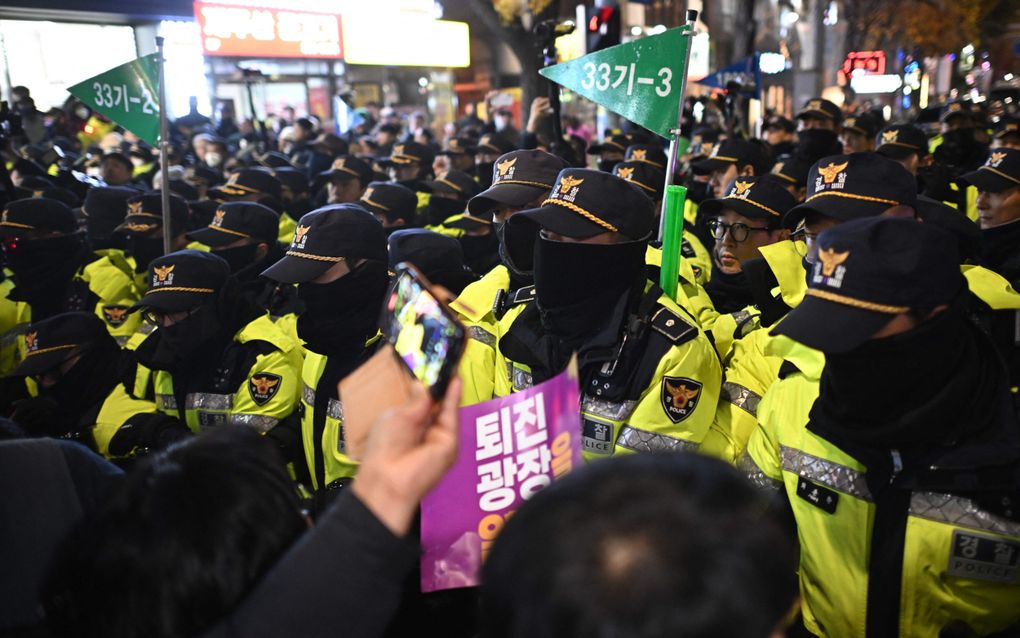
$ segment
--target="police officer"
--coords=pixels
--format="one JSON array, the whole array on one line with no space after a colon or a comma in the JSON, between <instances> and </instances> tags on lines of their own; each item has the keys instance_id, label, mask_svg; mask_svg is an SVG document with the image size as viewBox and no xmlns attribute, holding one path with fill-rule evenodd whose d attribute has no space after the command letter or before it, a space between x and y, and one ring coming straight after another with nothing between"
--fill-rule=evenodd
<instances>
[{"instance_id":1,"label":"police officer","mask_svg":"<svg viewBox=\"0 0 1020 638\"><path fill-rule=\"evenodd\" d=\"M876 139L876 153L900 162L912 174L918 177L931 162L931 157L928 147L928 139L924 132L916 126L908 124L886 126L881 130Z\"/></svg>"},{"instance_id":2,"label":"police officer","mask_svg":"<svg viewBox=\"0 0 1020 638\"><path fill-rule=\"evenodd\" d=\"M789 239L790 229L782 227L782 217L798 203L775 176L767 175L761 177L737 178L726 197L703 202L700 213L711 216L708 223L716 240L713 252L715 272L711 280L705 288L717 311L726 318L713 323L712 330L717 348L724 359L733 340L750 331L756 324L757 302L745 264L753 260L761 260L761 248Z\"/></svg>"},{"instance_id":3,"label":"police officer","mask_svg":"<svg viewBox=\"0 0 1020 638\"><path fill-rule=\"evenodd\" d=\"M812 98L806 102L804 107L795 115L798 123L797 144L794 154L812 164L823 157L842 153L842 145L839 138L843 116L840 108L830 101L822 98Z\"/></svg>"},{"instance_id":4,"label":"police officer","mask_svg":"<svg viewBox=\"0 0 1020 638\"><path fill-rule=\"evenodd\" d=\"M30 377L35 380L39 395L15 404L12 419L31 435L75 439L111 459L127 459L160 449L189 435L190 431L178 420L158 413L154 402L130 397L123 380L133 377L136 364L129 353L120 349L100 319L89 313L71 312L57 315L30 325L26 334L26 357L10 375L16 377Z\"/></svg>"},{"instance_id":5,"label":"police officer","mask_svg":"<svg viewBox=\"0 0 1020 638\"><path fill-rule=\"evenodd\" d=\"M30 198L10 202L0 217L0 235L4 240L3 247L6 265L13 274L15 285L6 298L18 304L18 323L41 320L62 312L80 310L91 311L95 305L96 299L80 276L80 271L90 256L84 233L78 230L74 213L66 204L49 198Z\"/></svg>"},{"instance_id":6,"label":"police officer","mask_svg":"<svg viewBox=\"0 0 1020 638\"><path fill-rule=\"evenodd\" d=\"M378 220L356 203L323 207L305 215L299 222L295 236L285 257L264 272L263 276L284 284L297 284L299 297L306 307L297 322L297 334L304 342L306 353L301 375L300 412L304 454L313 490L323 490L347 484L356 473L357 464L346 455L346 442L342 419L342 408L337 391L337 384L372 354L378 341L378 320L388 282L386 234Z\"/></svg>"},{"instance_id":7,"label":"police officer","mask_svg":"<svg viewBox=\"0 0 1020 638\"><path fill-rule=\"evenodd\" d=\"M438 163L439 158L445 158L446 164L442 170L455 170L470 174L474 174L475 162L475 155L477 151L471 138L462 136L448 138L443 150L436 154ZM437 170L437 174L443 171Z\"/></svg>"},{"instance_id":8,"label":"police officer","mask_svg":"<svg viewBox=\"0 0 1020 638\"><path fill-rule=\"evenodd\" d=\"M656 226L651 201L625 180L599 170L563 169L541 207L514 214L507 223L509 232L534 238L535 302L526 306L506 329L498 344L495 393L501 396L530 386L560 373L576 351L582 392L583 447L586 458L600 458L622 451L640 452L697 448L708 430L718 397L722 374L717 354L692 317L667 298L658 287L645 278L646 245Z\"/></svg>"},{"instance_id":9,"label":"police officer","mask_svg":"<svg viewBox=\"0 0 1020 638\"><path fill-rule=\"evenodd\" d=\"M381 223L386 233L417 226L417 208L418 198L414 191L402 185L389 182L378 182L371 182L357 203L363 208L372 214Z\"/></svg>"},{"instance_id":10,"label":"police officer","mask_svg":"<svg viewBox=\"0 0 1020 638\"><path fill-rule=\"evenodd\" d=\"M152 371L151 387L159 411L184 421L192 431L225 425L245 425L267 433L295 410L299 399L301 355L299 346L276 326L264 311L244 299L226 261L210 253L186 249L157 258L149 266L149 287L145 295L131 310L143 312L146 320L158 328L135 349L138 361ZM134 396L144 396L137 383L133 390Z\"/></svg>"},{"instance_id":11,"label":"police officer","mask_svg":"<svg viewBox=\"0 0 1020 638\"><path fill-rule=\"evenodd\" d=\"M395 182L422 193L428 193L423 188L423 182L433 175L432 170L434 154L430 148L422 144L413 141L394 145L390 156L380 162L384 166L389 169L391 179Z\"/></svg>"},{"instance_id":12,"label":"police officer","mask_svg":"<svg viewBox=\"0 0 1020 638\"><path fill-rule=\"evenodd\" d=\"M860 114L847 117L843 123L842 129L839 138L842 144L842 154L849 154L857 152L867 152L875 150L875 137L882 123L875 112L866 112Z\"/></svg>"},{"instance_id":13,"label":"police officer","mask_svg":"<svg viewBox=\"0 0 1020 638\"><path fill-rule=\"evenodd\" d=\"M475 176L481 188L486 189L491 186L494 175L494 166L500 157L517 149L514 144L498 133L485 133L479 140L476 146L475 163Z\"/></svg>"},{"instance_id":14,"label":"police officer","mask_svg":"<svg viewBox=\"0 0 1020 638\"><path fill-rule=\"evenodd\" d=\"M588 155L598 155L599 157L597 164L599 170L606 172L610 172L617 163L624 161L627 148L636 142L632 134L626 133L611 135L598 144L590 145L587 150Z\"/></svg>"},{"instance_id":15,"label":"police officer","mask_svg":"<svg viewBox=\"0 0 1020 638\"><path fill-rule=\"evenodd\" d=\"M373 179L373 173L371 165L367 162L354 156L345 155L335 158L329 170L320 173L320 178L325 180L327 193L326 198L326 203L335 204L355 202L360 199Z\"/></svg>"},{"instance_id":16,"label":"police officer","mask_svg":"<svg viewBox=\"0 0 1020 638\"><path fill-rule=\"evenodd\" d=\"M740 465L754 482L777 492L789 503L801 542L800 575L803 625L813 634L848 636L947 635L961 631L971 635L992 635L1014 629L1020 621L1020 587L1012 574L1020 554L1020 530L1016 508L1020 492L1020 449L1004 371L990 341L961 308L960 297L965 287L953 237L931 225L904 219L863 219L845 223L820 234L806 298L772 332L826 354L824 366L808 365L793 357L788 374L765 396L758 410L760 424Z\"/></svg>"},{"instance_id":17,"label":"police officer","mask_svg":"<svg viewBox=\"0 0 1020 638\"><path fill-rule=\"evenodd\" d=\"M1003 116L996 125L991 146L992 150L1004 148L1020 149L1020 118L1015 117Z\"/></svg>"},{"instance_id":18,"label":"police officer","mask_svg":"<svg viewBox=\"0 0 1020 638\"><path fill-rule=\"evenodd\" d=\"M83 277L97 298L96 314L105 321L112 335L124 346L140 329L143 333L151 327L144 326L140 316L128 312L129 308L140 299L146 289L148 281L146 271L150 262L163 253L163 227L162 200L160 192L154 191L144 194L137 194L126 201L127 214L114 230L116 236L123 238L124 251L109 251L85 267ZM171 250L180 250L188 244L186 234L189 212L188 204L177 195L170 195Z\"/></svg>"},{"instance_id":19,"label":"police officer","mask_svg":"<svg viewBox=\"0 0 1020 638\"><path fill-rule=\"evenodd\" d=\"M912 176L898 163L873 153L825 157L812 167L808 182L808 195L804 203L789 210L783 217L783 226L797 229L789 239L758 248L768 267L751 286L760 311L757 321L762 327L770 327L801 302L806 290L805 265L817 261L817 236L822 230L850 220L883 215L912 217L915 213L917 195ZM815 364L822 359L820 353L774 339L766 329L752 329L749 333L733 342L726 366L726 379L716 419L702 449L732 462L739 458L755 426L758 405L765 393L779 378L784 359L795 357Z\"/></svg>"},{"instance_id":20,"label":"police officer","mask_svg":"<svg viewBox=\"0 0 1020 638\"><path fill-rule=\"evenodd\" d=\"M1020 150L1009 148L1000 148L991 152L985 164L974 171L965 175L961 178L978 189L979 193L977 204L984 248L980 259L983 264L1002 275L1016 287L1020 282L1020 213Z\"/></svg>"},{"instance_id":21,"label":"police officer","mask_svg":"<svg viewBox=\"0 0 1020 638\"><path fill-rule=\"evenodd\" d=\"M793 121L780 115L772 115L766 119L762 129L762 135L765 142L770 146L774 156L778 158L792 154L796 145L796 126Z\"/></svg>"},{"instance_id":22,"label":"police officer","mask_svg":"<svg viewBox=\"0 0 1020 638\"><path fill-rule=\"evenodd\" d=\"M261 273L284 256L284 252L277 240L277 214L264 205L252 202L227 202L220 205L206 228L193 231L187 234L188 239L208 246L212 254L222 258L228 263L232 275L236 278L243 297L275 318L298 312L299 306L293 286L282 285L260 278Z\"/></svg>"},{"instance_id":23,"label":"police officer","mask_svg":"<svg viewBox=\"0 0 1020 638\"><path fill-rule=\"evenodd\" d=\"M550 191L558 175L567 165L563 159L540 150L519 150L500 156L494 166L490 187L471 199L468 204L468 212L472 218L491 221L499 241L499 255L501 263L484 274L481 280L466 287L461 294L451 305L466 325L468 340L460 368L461 376L465 381L462 403L468 405L492 399L495 376L495 350L499 337L499 325L505 314L515 316L534 298L531 260L533 245L527 238L517 250L523 263L515 263L504 231L507 220L519 211L539 207Z\"/></svg>"},{"instance_id":24,"label":"police officer","mask_svg":"<svg viewBox=\"0 0 1020 638\"><path fill-rule=\"evenodd\" d=\"M461 234L456 232L449 232L453 227L443 223L465 212L468 201L480 191L478 184L471 175L455 169L451 169L437 174L436 178L427 182L431 195L422 220L422 225L437 232L446 232L455 236Z\"/></svg>"}]
</instances>

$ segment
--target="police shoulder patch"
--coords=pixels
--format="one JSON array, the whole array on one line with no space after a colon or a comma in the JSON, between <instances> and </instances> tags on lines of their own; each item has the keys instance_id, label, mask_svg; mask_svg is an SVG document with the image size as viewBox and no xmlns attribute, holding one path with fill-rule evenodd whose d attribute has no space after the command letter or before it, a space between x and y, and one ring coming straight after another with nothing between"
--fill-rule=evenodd
<instances>
[{"instance_id":1,"label":"police shoulder patch","mask_svg":"<svg viewBox=\"0 0 1020 638\"><path fill-rule=\"evenodd\" d=\"M110 326L117 327L121 326L126 321L128 308L126 306L114 305L104 305L102 309L103 318Z\"/></svg>"},{"instance_id":2,"label":"police shoulder patch","mask_svg":"<svg viewBox=\"0 0 1020 638\"><path fill-rule=\"evenodd\" d=\"M661 396L662 405L666 414L673 423L679 423L689 417L694 411L701 397L703 384L689 378L665 376L662 381Z\"/></svg>"},{"instance_id":3,"label":"police shoulder patch","mask_svg":"<svg viewBox=\"0 0 1020 638\"><path fill-rule=\"evenodd\" d=\"M696 337L698 333L698 328L678 314L665 307L660 306L653 315L650 322L650 328L667 338L674 345L680 345Z\"/></svg>"},{"instance_id":4,"label":"police shoulder patch","mask_svg":"<svg viewBox=\"0 0 1020 638\"><path fill-rule=\"evenodd\" d=\"M261 406L265 404L275 396L279 389L282 379L280 375L269 373L256 373L248 380L248 387L249 393L252 399L257 405Z\"/></svg>"}]
</instances>

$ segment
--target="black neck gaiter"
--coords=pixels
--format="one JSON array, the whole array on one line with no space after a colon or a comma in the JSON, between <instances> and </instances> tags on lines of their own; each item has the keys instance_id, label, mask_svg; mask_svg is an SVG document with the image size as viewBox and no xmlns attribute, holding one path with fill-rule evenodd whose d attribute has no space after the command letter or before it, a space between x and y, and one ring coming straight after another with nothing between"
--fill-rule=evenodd
<instances>
[{"instance_id":1,"label":"black neck gaiter","mask_svg":"<svg viewBox=\"0 0 1020 638\"><path fill-rule=\"evenodd\" d=\"M646 242L642 240L615 244L594 244L559 242L540 237L535 246L535 269L536 301L540 314L542 326L560 339L567 348L575 349L584 343L585 339L599 330L620 298L644 278Z\"/></svg>"},{"instance_id":2,"label":"black neck gaiter","mask_svg":"<svg viewBox=\"0 0 1020 638\"><path fill-rule=\"evenodd\" d=\"M297 327L299 337L305 341L307 348L317 353L331 357L344 358L354 356L363 351L367 340L376 332L389 277L386 264L374 261L367 261L346 275L332 282L324 284L306 283L298 285L298 296L307 310L298 318Z\"/></svg>"},{"instance_id":3,"label":"black neck gaiter","mask_svg":"<svg viewBox=\"0 0 1020 638\"><path fill-rule=\"evenodd\" d=\"M953 444L965 434L986 430L998 420L1000 403L994 399L1002 386L1001 362L961 309L954 306L911 331L890 337L871 340L849 353L827 355L820 383L820 393L810 412L810 429L837 443L886 449Z\"/></svg>"},{"instance_id":4,"label":"black neck gaiter","mask_svg":"<svg viewBox=\"0 0 1020 638\"><path fill-rule=\"evenodd\" d=\"M985 266L1001 275L1014 284L1020 275L1020 219L1003 225L981 231L982 241L982 252L980 262Z\"/></svg>"},{"instance_id":5,"label":"black neck gaiter","mask_svg":"<svg viewBox=\"0 0 1020 638\"><path fill-rule=\"evenodd\" d=\"M713 271L711 279L704 288L712 301L715 308L720 314L727 314L738 311L754 303L754 298L751 285L744 271L728 274L717 268Z\"/></svg>"},{"instance_id":6,"label":"black neck gaiter","mask_svg":"<svg viewBox=\"0 0 1020 638\"><path fill-rule=\"evenodd\" d=\"M41 391L40 395L54 399L60 406L63 419L59 424L54 424L54 431L61 431L50 436L62 436L66 434L76 434L93 423L99 407L120 380L124 369L126 358L113 339L109 338L97 342L83 352L78 362L51 387Z\"/></svg>"}]
</instances>

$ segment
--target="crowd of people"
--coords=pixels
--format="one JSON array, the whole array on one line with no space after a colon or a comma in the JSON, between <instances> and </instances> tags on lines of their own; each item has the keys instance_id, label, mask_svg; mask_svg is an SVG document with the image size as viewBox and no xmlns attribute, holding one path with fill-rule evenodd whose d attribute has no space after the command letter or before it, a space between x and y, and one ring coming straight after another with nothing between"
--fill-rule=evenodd
<instances>
[{"instance_id":1,"label":"crowd of people","mask_svg":"<svg viewBox=\"0 0 1020 638\"><path fill-rule=\"evenodd\" d=\"M577 122L561 140L550 136L548 99L537 98L521 131L496 107L433 132L423 116L373 109L345 136L286 112L274 127L188 113L172 126L169 179L164 185L151 147L78 103L39 114L23 86L12 95L21 125L7 127L0 291L1 632L22 636L404 635L423 629L450 636L1020 636L1020 402L1020 122L1005 115L993 122L972 102L947 103L934 137L909 122L883 122L877 113L848 114L827 99L810 99L792 118L770 116L757 139L696 125L674 180L688 186L676 296L659 288L664 252L658 233L667 165L664 141L632 124L591 141ZM457 458L458 407L507 396L559 375L576 355L580 388L579 435L586 464L527 501L502 530L485 564L480 587L422 595L418 586L417 507ZM360 460L350 457L339 383L380 350L380 310L397 263L411 263L449 295L468 337L456 379L437 406L423 387L373 425Z\"/></svg>"}]
</instances>

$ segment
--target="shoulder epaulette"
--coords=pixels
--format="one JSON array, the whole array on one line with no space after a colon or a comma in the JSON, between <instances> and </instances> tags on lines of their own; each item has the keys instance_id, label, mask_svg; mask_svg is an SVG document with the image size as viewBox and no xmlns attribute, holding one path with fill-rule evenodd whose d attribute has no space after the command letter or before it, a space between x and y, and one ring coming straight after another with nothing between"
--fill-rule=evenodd
<instances>
[{"instance_id":1,"label":"shoulder epaulette","mask_svg":"<svg viewBox=\"0 0 1020 638\"><path fill-rule=\"evenodd\" d=\"M680 345L695 338L699 331L698 327L685 318L666 307L660 306L655 310L650 322L651 329L667 338L674 345Z\"/></svg>"}]
</instances>

